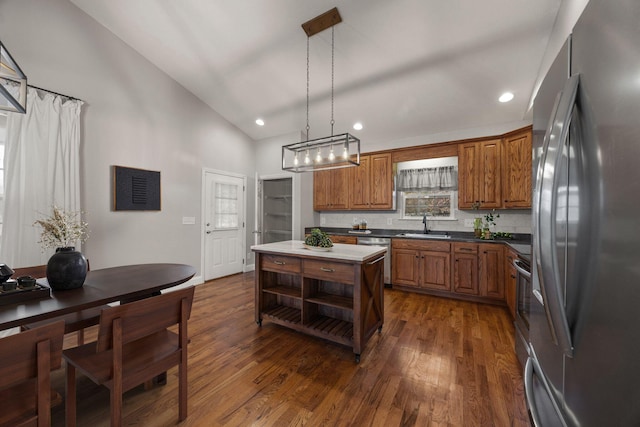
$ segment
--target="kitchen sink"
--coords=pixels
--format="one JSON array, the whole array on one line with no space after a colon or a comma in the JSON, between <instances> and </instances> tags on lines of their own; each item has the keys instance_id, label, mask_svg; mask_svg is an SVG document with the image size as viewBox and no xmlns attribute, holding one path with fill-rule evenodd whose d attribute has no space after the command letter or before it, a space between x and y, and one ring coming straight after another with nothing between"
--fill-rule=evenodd
<instances>
[{"instance_id":1,"label":"kitchen sink","mask_svg":"<svg viewBox=\"0 0 640 427\"><path fill-rule=\"evenodd\" d=\"M395 236L398 237L416 238L427 239L450 239L451 237L450 235L446 234L436 234L414 233L402 233Z\"/></svg>"}]
</instances>

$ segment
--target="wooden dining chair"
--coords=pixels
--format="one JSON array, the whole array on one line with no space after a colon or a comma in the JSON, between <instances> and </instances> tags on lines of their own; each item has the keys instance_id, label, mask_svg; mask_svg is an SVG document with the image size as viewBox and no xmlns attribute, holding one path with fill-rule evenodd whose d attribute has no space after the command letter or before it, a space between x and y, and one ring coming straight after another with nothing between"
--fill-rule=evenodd
<instances>
[{"instance_id":1,"label":"wooden dining chair","mask_svg":"<svg viewBox=\"0 0 640 427\"><path fill-rule=\"evenodd\" d=\"M122 394L127 391L165 372L170 368L177 365L179 370L179 420L184 420L187 416L187 321L190 315L194 292L194 286L102 310L100 320L97 341L63 351L63 356L66 361L66 414L67 426L76 426L76 369L96 383L105 386L110 390L111 418L111 426L120 426L122 419ZM178 324L178 334L166 328Z\"/></svg>"},{"instance_id":2,"label":"wooden dining chair","mask_svg":"<svg viewBox=\"0 0 640 427\"><path fill-rule=\"evenodd\" d=\"M27 330L42 326L56 320L64 320L65 324L65 334L77 332L77 345L84 345L84 329L98 324L101 310L110 306L102 305L100 306L91 308L46 320L21 325L21 330ZM39 265L37 266L18 268L14 269L13 277L16 278L23 276L30 276L36 278L41 278L46 277L46 265ZM89 267L89 262L86 263Z\"/></svg>"},{"instance_id":3,"label":"wooden dining chair","mask_svg":"<svg viewBox=\"0 0 640 427\"><path fill-rule=\"evenodd\" d=\"M61 357L64 328L63 321L59 321L0 339L0 403L3 407L0 411L0 426L50 426L52 402L61 403L62 399L59 394L51 390L50 379L50 371L61 367Z\"/></svg>"}]
</instances>

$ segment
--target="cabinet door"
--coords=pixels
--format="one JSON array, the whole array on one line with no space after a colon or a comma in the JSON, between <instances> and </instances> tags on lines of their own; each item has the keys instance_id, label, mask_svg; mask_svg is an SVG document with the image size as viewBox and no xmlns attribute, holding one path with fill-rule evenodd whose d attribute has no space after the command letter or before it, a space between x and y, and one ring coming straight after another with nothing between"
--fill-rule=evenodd
<instances>
[{"instance_id":1,"label":"cabinet door","mask_svg":"<svg viewBox=\"0 0 640 427\"><path fill-rule=\"evenodd\" d=\"M314 210L341 210L348 209L349 197L349 168L336 169L323 171L318 171L314 172Z\"/></svg>"},{"instance_id":2,"label":"cabinet door","mask_svg":"<svg viewBox=\"0 0 640 427\"><path fill-rule=\"evenodd\" d=\"M517 272L513 264L513 260L517 258L517 255L511 250L507 250L505 258L505 297L507 305L512 316L515 320L516 310L516 296L517 276Z\"/></svg>"},{"instance_id":3,"label":"cabinet door","mask_svg":"<svg viewBox=\"0 0 640 427\"><path fill-rule=\"evenodd\" d=\"M414 250L406 249L398 249L394 248L392 252L392 282L397 285L418 286L419 274L419 252Z\"/></svg>"},{"instance_id":4,"label":"cabinet door","mask_svg":"<svg viewBox=\"0 0 640 427\"><path fill-rule=\"evenodd\" d=\"M349 168L343 168L339 169L330 170L331 176L331 180L330 203L331 209L348 209L349 201L349 192L350 188L349 177Z\"/></svg>"},{"instance_id":5,"label":"cabinet door","mask_svg":"<svg viewBox=\"0 0 640 427\"><path fill-rule=\"evenodd\" d=\"M468 143L464 144L460 144L458 148L458 160L459 164L458 171L458 178L459 182L458 195L459 198L458 203L460 209L471 209L476 202L477 204L480 200L478 192L478 181L476 178L477 174L479 146L475 143Z\"/></svg>"},{"instance_id":6,"label":"cabinet door","mask_svg":"<svg viewBox=\"0 0 640 427\"><path fill-rule=\"evenodd\" d=\"M385 209L393 209L393 170L391 153L381 153L379 154L374 154L370 156L370 181L369 185L370 201L370 208L378 210Z\"/></svg>"},{"instance_id":7,"label":"cabinet door","mask_svg":"<svg viewBox=\"0 0 640 427\"><path fill-rule=\"evenodd\" d=\"M331 185L331 170L321 171L314 172L314 210L318 211L321 210L325 210L330 208L330 200L329 200Z\"/></svg>"},{"instance_id":8,"label":"cabinet door","mask_svg":"<svg viewBox=\"0 0 640 427\"><path fill-rule=\"evenodd\" d=\"M505 296L504 289L504 261L503 246L498 244L479 244L480 270L480 287L481 295L491 298L504 300Z\"/></svg>"},{"instance_id":9,"label":"cabinet door","mask_svg":"<svg viewBox=\"0 0 640 427\"><path fill-rule=\"evenodd\" d=\"M421 275L420 286L425 288L450 291L450 258L450 254L447 252L431 252L425 251L420 253Z\"/></svg>"},{"instance_id":10,"label":"cabinet door","mask_svg":"<svg viewBox=\"0 0 640 427\"><path fill-rule=\"evenodd\" d=\"M531 130L530 130L506 137L503 141L502 153L503 169L503 195L505 208L530 208L532 191L531 185L532 153Z\"/></svg>"},{"instance_id":11,"label":"cabinet door","mask_svg":"<svg viewBox=\"0 0 640 427\"><path fill-rule=\"evenodd\" d=\"M353 209L367 209L370 205L369 195L370 191L370 156L360 156L360 166L350 168L350 207Z\"/></svg>"},{"instance_id":12,"label":"cabinet door","mask_svg":"<svg viewBox=\"0 0 640 427\"><path fill-rule=\"evenodd\" d=\"M476 178L479 183L480 189L480 204L481 208L498 208L502 207L501 189L502 185L501 174L502 165L501 158L501 140L492 140L478 143L480 147L479 167L477 169L478 174Z\"/></svg>"},{"instance_id":13,"label":"cabinet door","mask_svg":"<svg viewBox=\"0 0 640 427\"><path fill-rule=\"evenodd\" d=\"M453 274L453 282L454 292L462 294L473 295L479 295L478 278L478 257L476 254L462 253L454 253Z\"/></svg>"}]
</instances>

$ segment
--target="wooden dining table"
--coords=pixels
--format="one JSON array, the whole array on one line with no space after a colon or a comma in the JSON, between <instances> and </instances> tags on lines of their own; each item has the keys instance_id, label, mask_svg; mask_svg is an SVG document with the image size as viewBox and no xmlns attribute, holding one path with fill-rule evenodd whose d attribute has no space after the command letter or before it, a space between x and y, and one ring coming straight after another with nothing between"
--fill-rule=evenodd
<instances>
[{"instance_id":1,"label":"wooden dining table","mask_svg":"<svg viewBox=\"0 0 640 427\"><path fill-rule=\"evenodd\" d=\"M183 264L159 263L155 264L140 264L114 267L89 271L82 287L70 290L51 291L51 296L17 303L0 306L0 330L8 329L29 323L40 321L110 303L131 301L157 294L162 290L185 283L195 275L195 267ZM46 278L39 278L36 283L48 286Z\"/></svg>"}]
</instances>

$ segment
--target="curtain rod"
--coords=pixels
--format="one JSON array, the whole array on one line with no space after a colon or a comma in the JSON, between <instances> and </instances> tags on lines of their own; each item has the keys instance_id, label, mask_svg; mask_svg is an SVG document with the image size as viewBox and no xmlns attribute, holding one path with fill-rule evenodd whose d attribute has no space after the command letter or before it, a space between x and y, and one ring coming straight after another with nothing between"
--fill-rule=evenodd
<instances>
[{"instance_id":1,"label":"curtain rod","mask_svg":"<svg viewBox=\"0 0 640 427\"><path fill-rule=\"evenodd\" d=\"M75 97L63 94L36 86L28 84L27 86L34 89L40 90L46 92L63 97L67 98L70 100L75 100L83 102L85 102L85 101Z\"/></svg>"}]
</instances>

